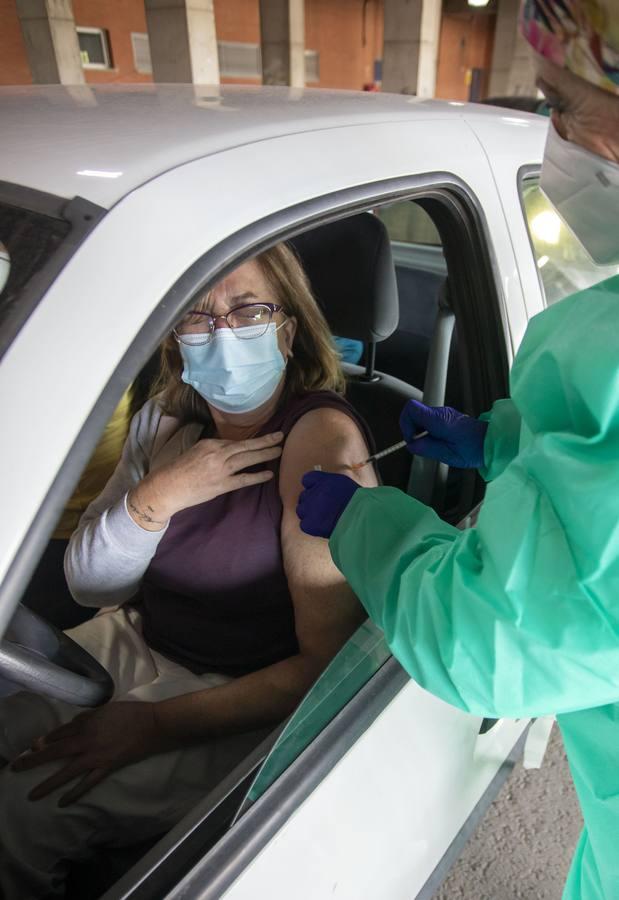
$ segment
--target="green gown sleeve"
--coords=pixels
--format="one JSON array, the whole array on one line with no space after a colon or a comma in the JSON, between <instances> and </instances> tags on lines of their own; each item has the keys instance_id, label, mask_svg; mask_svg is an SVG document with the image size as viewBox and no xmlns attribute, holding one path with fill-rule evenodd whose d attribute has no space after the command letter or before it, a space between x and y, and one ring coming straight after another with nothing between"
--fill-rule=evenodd
<instances>
[{"instance_id":1,"label":"green gown sleeve","mask_svg":"<svg viewBox=\"0 0 619 900\"><path fill-rule=\"evenodd\" d=\"M522 421L520 414L512 399L504 399L496 402L490 412L484 414L479 418L489 423L484 444L484 466L479 471L485 481L492 481L500 474L517 454L519 449Z\"/></svg>"},{"instance_id":2,"label":"green gown sleeve","mask_svg":"<svg viewBox=\"0 0 619 900\"><path fill-rule=\"evenodd\" d=\"M476 527L462 532L440 520L433 511L394 488L358 489L329 541L333 558L384 635L392 651L415 680L445 701L479 716L519 717L566 712L606 704L619 699L619 352L619 280L614 278L610 289L592 289L551 307L531 322L512 372L512 398L524 421L519 452L488 487Z\"/></svg>"}]
</instances>

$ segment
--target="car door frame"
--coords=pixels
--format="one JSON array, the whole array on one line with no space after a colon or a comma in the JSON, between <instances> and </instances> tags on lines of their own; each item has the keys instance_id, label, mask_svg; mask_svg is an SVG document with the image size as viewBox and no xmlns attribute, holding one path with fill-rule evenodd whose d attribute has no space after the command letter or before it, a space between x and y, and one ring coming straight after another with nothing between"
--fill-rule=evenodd
<instances>
[{"instance_id":1,"label":"car door frame","mask_svg":"<svg viewBox=\"0 0 619 900\"><path fill-rule=\"evenodd\" d=\"M501 391L496 387L499 380L506 390L509 339L505 332L501 285L491 247L488 223L474 192L457 176L442 172L390 179L317 197L269 216L238 232L209 250L178 279L144 327L150 337L144 350L144 330L140 335L141 355L149 355L181 312L190 305L195 294L233 270L237 265L282 239L286 239L316 225L399 200L412 199L426 204L434 218L441 203L446 214L458 218L482 268L472 266L468 257L455 265L462 277L454 296L485 297L484 305L471 320L473 340L487 339L492 330L503 337L499 353L480 354L487 364L475 371L480 407L488 406ZM252 858L290 815L293 807L312 791L335 761L334 753L343 755L409 680L393 658L386 663L315 741L253 808L250 817L238 821L233 836L213 849L225 856L220 863L230 876L231 856L240 859L238 842L255 826L251 840ZM196 829L234 789L228 784L222 787L224 797L207 798L206 806L187 825L184 836L177 826L104 896L140 898L160 896L163 868L174 867L174 858L183 858L182 845L196 834ZM106 406L111 407L126 383L126 361L102 392L113 394ZM199 897L218 896L218 878L206 894L201 864L193 884ZM283 802L280 794L295 783L293 795ZM98 433L101 424L95 421L85 427L80 438L91 428ZM454 274L454 263L446 247L449 274ZM287 810L287 817L274 816L275 806ZM211 868L213 861L210 850L203 862ZM136 340L126 355L137 355ZM366 688L374 703L367 707ZM195 850L191 848L185 859L190 859ZM455 842L449 857L458 851ZM484 315L491 304L492 315ZM305 779L299 786L300 771ZM507 757L505 775L510 765Z\"/></svg>"}]
</instances>

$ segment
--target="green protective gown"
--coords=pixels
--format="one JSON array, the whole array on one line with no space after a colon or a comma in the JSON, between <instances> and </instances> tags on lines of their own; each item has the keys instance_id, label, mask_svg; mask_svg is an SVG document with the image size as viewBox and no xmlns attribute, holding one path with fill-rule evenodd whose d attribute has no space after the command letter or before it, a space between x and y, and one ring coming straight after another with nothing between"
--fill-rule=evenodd
<instances>
[{"instance_id":1,"label":"green protective gown","mask_svg":"<svg viewBox=\"0 0 619 900\"><path fill-rule=\"evenodd\" d=\"M488 717L530 717L556 713L586 823L563 895L570 900L619 900L619 430L619 276L567 298L531 320L511 373L511 400L498 401L488 415L484 477L490 482L476 526L463 532L443 522L432 510L394 488L359 489L343 514L329 542L333 558L384 635L394 655L421 686L462 710Z\"/></svg>"}]
</instances>

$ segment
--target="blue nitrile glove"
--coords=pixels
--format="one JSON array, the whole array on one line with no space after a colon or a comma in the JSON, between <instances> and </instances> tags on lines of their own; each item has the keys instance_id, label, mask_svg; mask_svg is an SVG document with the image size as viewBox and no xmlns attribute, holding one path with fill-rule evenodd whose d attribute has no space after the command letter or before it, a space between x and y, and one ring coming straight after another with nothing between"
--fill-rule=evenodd
<instances>
[{"instance_id":1,"label":"blue nitrile glove","mask_svg":"<svg viewBox=\"0 0 619 900\"><path fill-rule=\"evenodd\" d=\"M425 457L438 460L451 466L462 468L481 468L484 464L484 444L488 423L461 413L450 407L429 407L411 398L403 409L399 423L404 438L411 453ZM427 431L429 435L416 439L414 436L421 431Z\"/></svg>"},{"instance_id":2,"label":"blue nitrile glove","mask_svg":"<svg viewBox=\"0 0 619 900\"><path fill-rule=\"evenodd\" d=\"M319 471L312 471L305 474L302 479L302 483L305 489L300 495L296 511L300 521L301 530L309 535L320 537L329 538L351 498L360 485L347 476Z\"/></svg>"}]
</instances>

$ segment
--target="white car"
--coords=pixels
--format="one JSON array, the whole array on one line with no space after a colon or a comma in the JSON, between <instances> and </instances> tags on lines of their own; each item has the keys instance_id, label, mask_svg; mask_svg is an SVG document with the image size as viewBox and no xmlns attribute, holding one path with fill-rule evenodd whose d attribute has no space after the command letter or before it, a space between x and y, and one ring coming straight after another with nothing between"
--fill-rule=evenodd
<instances>
[{"instance_id":1,"label":"white car","mask_svg":"<svg viewBox=\"0 0 619 900\"><path fill-rule=\"evenodd\" d=\"M366 367L348 366L350 397L368 419L379 448L398 440L397 411L409 395L479 413L508 392L508 369L531 316L587 279L587 265L536 186L548 122L541 117L484 107L367 93L152 86L0 89L0 392L2 404L0 555L0 634L5 632L60 513L120 396L198 292L260 249L293 237L335 334L366 340ZM430 896L522 749L528 721L482 720L444 704L411 681L386 648L380 631L366 622L332 662L288 722L175 828L158 841L101 857L98 872L76 873L72 896L162 898L401 900ZM106 697L105 676L66 649L59 658L36 633L28 651L28 624L14 623L0 645L0 693L24 685L97 703ZM382 477L431 503L450 521L460 521L484 496L481 479L409 458L405 452L389 458ZM368 227L380 245L380 258L371 258L362 242Z\"/></svg>"}]
</instances>

